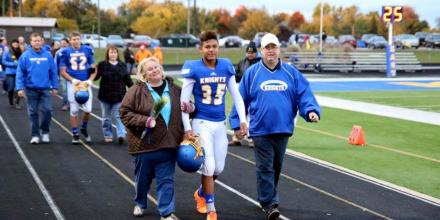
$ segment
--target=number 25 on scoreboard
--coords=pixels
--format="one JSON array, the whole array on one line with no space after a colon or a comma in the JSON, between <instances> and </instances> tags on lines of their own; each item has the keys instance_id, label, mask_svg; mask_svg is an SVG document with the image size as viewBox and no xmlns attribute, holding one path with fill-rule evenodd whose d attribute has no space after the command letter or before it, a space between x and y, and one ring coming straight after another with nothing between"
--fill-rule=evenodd
<instances>
[{"instance_id":1,"label":"number 25 on scoreboard","mask_svg":"<svg viewBox=\"0 0 440 220\"><path fill-rule=\"evenodd\" d=\"M382 21L391 23L400 22L402 21L403 17L403 7L401 6L383 6L382 9Z\"/></svg>"}]
</instances>

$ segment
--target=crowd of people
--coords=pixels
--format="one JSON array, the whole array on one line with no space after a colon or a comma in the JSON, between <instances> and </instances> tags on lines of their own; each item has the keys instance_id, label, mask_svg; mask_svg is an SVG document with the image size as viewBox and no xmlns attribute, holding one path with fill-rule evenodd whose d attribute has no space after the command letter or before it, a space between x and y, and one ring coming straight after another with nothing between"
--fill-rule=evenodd
<instances>
[{"instance_id":1,"label":"crowd of people","mask_svg":"<svg viewBox=\"0 0 440 220\"><path fill-rule=\"evenodd\" d=\"M20 101L25 98L31 130L31 144L50 143L50 126L53 108L52 97L60 90L63 97L62 111L69 111L73 144L80 144L81 135L87 143L93 141L87 130L92 109L93 81L99 80L98 99L101 105L102 117L102 131L105 142L113 142L114 135L118 144L128 143L128 154L133 155L135 180L134 216L143 216L147 206L147 197L152 181L156 179L156 194L158 198L158 209L162 219L176 219L175 212L174 178L177 149L183 140L201 139L205 157L200 169L201 175L200 185L195 186L194 198L197 212L206 215L206 220L217 220L214 180L224 171L228 147L225 96L228 89L234 102L229 119L230 126L235 132L232 144L247 136L253 140L256 166L258 200L269 220L277 219L280 215L277 186L289 137L293 135L297 113L308 122L318 122L320 118L320 108L312 92L308 82L300 72L280 59L280 43L275 35L268 33L261 39L260 58L256 45L252 42L246 49L246 56L235 68L230 60L218 57L219 46L216 32L205 31L201 34L200 59L186 61L181 69L182 89L174 83L173 78L167 77L163 65L163 56L160 48L156 48L153 55L143 44L135 54L132 46L127 47L124 52L125 63L121 61L118 48L110 45L106 50L104 60L96 64L93 49L80 43L80 33L74 32L51 48L45 44L41 34L31 33L29 46L23 39L12 40L9 46L4 38L0 40L1 70L6 76L3 80L3 89L11 106L16 109L21 109ZM85 91L88 97L84 102L79 102L76 97L77 91ZM157 117L153 116L155 104L166 99ZM138 81L133 83L131 73L135 65ZM116 126L116 134L112 128L112 118ZM40 110L42 114L42 120L38 119ZM142 134L148 130L147 138Z\"/></svg>"}]
</instances>

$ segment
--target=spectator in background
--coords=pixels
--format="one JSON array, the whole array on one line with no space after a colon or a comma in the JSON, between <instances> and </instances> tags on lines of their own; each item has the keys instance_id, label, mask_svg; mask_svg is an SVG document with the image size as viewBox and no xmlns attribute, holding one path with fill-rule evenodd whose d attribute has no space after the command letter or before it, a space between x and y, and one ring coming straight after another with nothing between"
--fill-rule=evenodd
<instances>
[{"instance_id":1,"label":"spectator in background","mask_svg":"<svg viewBox=\"0 0 440 220\"><path fill-rule=\"evenodd\" d=\"M56 41L55 41L53 42L52 43L52 50L51 48L50 52L53 58L54 57L55 59L55 55L58 50L59 50L61 45L60 46L60 42Z\"/></svg>"},{"instance_id":2,"label":"spectator in background","mask_svg":"<svg viewBox=\"0 0 440 220\"><path fill-rule=\"evenodd\" d=\"M124 52L124 57L126 65L127 72L131 75L133 67L134 67L135 62L133 50L133 44L128 44Z\"/></svg>"},{"instance_id":3,"label":"spectator in background","mask_svg":"<svg viewBox=\"0 0 440 220\"><path fill-rule=\"evenodd\" d=\"M41 35L37 33L33 33L30 37L32 48L23 53L19 60L16 74L16 89L20 97L27 97L28 114L32 130L32 138L30 142L32 144L39 144L40 140L40 131L41 129L42 143L50 143L49 134L49 129L52 116L52 110L51 95L55 97L58 87L58 76L55 63L49 52L44 50L41 48L42 44ZM40 125L39 114L39 109L44 114Z\"/></svg>"},{"instance_id":4,"label":"spectator in background","mask_svg":"<svg viewBox=\"0 0 440 220\"><path fill-rule=\"evenodd\" d=\"M243 75L249 67L258 62L261 60L261 57L257 57L257 49L255 44L252 40L247 47L246 50L246 57L238 63L236 70L236 76L235 74L236 82L239 83ZM234 135L233 134L232 139L229 143L229 145L240 145L240 140L239 142L238 138ZM251 139L249 139L248 142L249 147L253 147L253 143ZM249 118L247 121L249 122Z\"/></svg>"},{"instance_id":5,"label":"spectator in background","mask_svg":"<svg viewBox=\"0 0 440 220\"><path fill-rule=\"evenodd\" d=\"M236 73L235 78L236 78L236 82L239 83L243 75L248 68L261 60L261 57L257 57L257 49L255 44L252 40L246 48L246 57L239 62L236 69Z\"/></svg>"},{"instance_id":6,"label":"spectator in background","mask_svg":"<svg viewBox=\"0 0 440 220\"><path fill-rule=\"evenodd\" d=\"M161 48L158 46L157 45L154 49L154 53L153 56L157 58L160 64L163 65L163 54Z\"/></svg>"},{"instance_id":7,"label":"spectator in background","mask_svg":"<svg viewBox=\"0 0 440 220\"><path fill-rule=\"evenodd\" d=\"M143 59L148 58L152 56L152 54L149 50L143 43L139 48L140 49L136 52L135 57L136 64L137 63L139 64Z\"/></svg>"},{"instance_id":8,"label":"spectator in background","mask_svg":"<svg viewBox=\"0 0 440 220\"><path fill-rule=\"evenodd\" d=\"M58 72L59 76L61 75L61 65L62 55L63 50L69 47L69 40L66 38L62 38L64 39L60 40L60 47L56 52L54 58L57 65ZM64 77L59 77L60 79L60 87L63 99L63 103L61 109L63 111L67 111L69 108L69 103L67 93L67 81Z\"/></svg>"},{"instance_id":9,"label":"spectator in background","mask_svg":"<svg viewBox=\"0 0 440 220\"><path fill-rule=\"evenodd\" d=\"M2 59L3 66L5 67L5 71L6 77L4 82L6 86L6 89L8 93L8 97L10 106L14 106L16 110L17 109L21 109L21 106L19 104L20 98L15 92L16 73L17 71L18 61L22 53L17 40L13 39L11 43L10 48L9 50L4 52ZM15 97L15 102L14 99L14 95Z\"/></svg>"},{"instance_id":10,"label":"spectator in background","mask_svg":"<svg viewBox=\"0 0 440 220\"><path fill-rule=\"evenodd\" d=\"M3 87L2 93L5 94L7 93L6 88L5 79L5 75L4 70L5 72L5 68L2 64L2 57L4 53L8 48L7 49L7 44L5 44L6 40L7 39L3 37L1 38L0 39L0 79L2 82L2 89Z\"/></svg>"},{"instance_id":11,"label":"spectator in background","mask_svg":"<svg viewBox=\"0 0 440 220\"><path fill-rule=\"evenodd\" d=\"M97 67L97 74L95 80L101 79L98 94L98 98L101 103L102 119L103 117L102 126L105 142L113 142L112 121L112 114L116 123L116 132L119 144L123 144L126 134L125 128L120 118L119 110L123 98L126 92L126 86L130 88L133 84L130 74L127 71L126 64L119 60L119 50L114 46L110 46L106 51L106 55L105 60L100 62Z\"/></svg>"},{"instance_id":12,"label":"spectator in background","mask_svg":"<svg viewBox=\"0 0 440 220\"><path fill-rule=\"evenodd\" d=\"M27 49L28 45L25 41L25 38L22 36L20 36L17 38L19 42L19 46L23 53L26 49Z\"/></svg>"}]
</instances>

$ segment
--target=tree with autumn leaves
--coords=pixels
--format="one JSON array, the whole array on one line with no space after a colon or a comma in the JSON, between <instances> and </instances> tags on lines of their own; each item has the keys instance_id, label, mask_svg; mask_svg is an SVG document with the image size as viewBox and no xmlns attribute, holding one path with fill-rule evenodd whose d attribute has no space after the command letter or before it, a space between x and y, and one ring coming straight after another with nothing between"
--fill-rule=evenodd
<instances>
[{"instance_id":1,"label":"tree with autumn leaves","mask_svg":"<svg viewBox=\"0 0 440 220\"><path fill-rule=\"evenodd\" d=\"M299 32L315 34L319 33L320 15L320 7L318 3L314 9L311 20L307 20L300 11L286 12L270 15L265 8L248 8L244 6L240 6L232 13L223 8L209 10L197 7L191 10L192 24L197 24L191 28L191 32L197 35L202 30L215 30L221 35L239 35L246 39L252 39L256 32L272 32L276 34L282 39L288 38L292 33ZM100 10L101 22L101 33L105 35L115 33L127 36L131 32L139 34L147 34L153 37L159 37L168 35L172 33L185 33L188 9L183 3L169 0L159 3L154 0L131 0L122 4L116 9ZM91 0L25 0L22 5L24 16L37 17L54 17L58 19L59 31L66 31L79 30L85 33L96 33L98 8ZM353 34L358 37L365 33L386 34L387 28L380 18L379 12L373 11L365 14L360 12L357 6L344 7L331 5L325 2L323 14L324 31L329 35ZM430 31L429 23L420 20L418 15L411 6L404 6L403 15L403 22L394 25L395 34L408 33L414 33L418 31ZM440 29L440 17L436 28Z\"/></svg>"}]
</instances>

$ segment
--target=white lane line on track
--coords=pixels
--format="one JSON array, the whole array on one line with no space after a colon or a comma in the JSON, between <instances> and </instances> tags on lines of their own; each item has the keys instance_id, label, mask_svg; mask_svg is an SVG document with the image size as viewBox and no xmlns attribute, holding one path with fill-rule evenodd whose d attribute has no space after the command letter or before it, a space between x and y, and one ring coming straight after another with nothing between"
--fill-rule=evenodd
<instances>
[{"instance_id":1,"label":"white lane line on track","mask_svg":"<svg viewBox=\"0 0 440 220\"><path fill-rule=\"evenodd\" d=\"M251 203L261 208L261 206L258 202L246 195L233 188L222 182L217 179L215 182L226 189L235 194L246 200ZM280 215L279 218L285 220L290 220L290 219L283 215Z\"/></svg>"},{"instance_id":2,"label":"white lane line on track","mask_svg":"<svg viewBox=\"0 0 440 220\"><path fill-rule=\"evenodd\" d=\"M372 177L349 169L315 158L311 157L302 153L293 150L287 149L286 155L300 159L326 168L355 178L378 186L385 188L410 197L427 203L435 206L440 207L440 199L438 199L428 195L420 193L416 191L400 186Z\"/></svg>"},{"instance_id":3,"label":"white lane line on track","mask_svg":"<svg viewBox=\"0 0 440 220\"><path fill-rule=\"evenodd\" d=\"M119 169L109 161L97 152L89 145L82 140L80 140L80 142L84 147L108 166L121 177L126 181L132 185L134 188L135 184L133 180L132 180ZM70 135L72 135L71 131L57 120L54 118L52 118L53 121L65 131ZM157 200L149 194L148 195L148 199L150 199L157 207L158 203Z\"/></svg>"},{"instance_id":4,"label":"white lane line on track","mask_svg":"<svg viewBox=\"0 0 440 220\"><path fill-rule=\"evenodd\" d=\"M384 219L390 220L393 219L384 215L362 206L345 199L333 194L314 186L294 178L282 173L281 172L281 176L289 180L297 183L311 189L330 197L354 207L358 208L363 211L368 212L376 216L380 217ZM229 152L228 153L228 154L236 158L244 161L250 164L255 165L255 162L252 161L236 154Z\"/></svg>"},{"instance_id":5,"label":"white lane line on track","mask_svg":"<svg viewBox=\"0 0 440 220\"><path fill-rule=\"evenodd\" d=\"M14 145L21 158L25 164L28 170L32 176L37 185L51 209L55 216L57 220L63 220L65 219L63 215L50 194L43 182L40 178L38 174L28 159L26 155L20 146L9 128L1 115L0 116L0 120L3 126Z\"/></svg>"}]
</instances>

